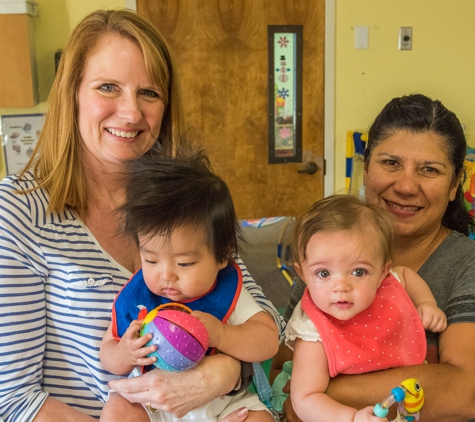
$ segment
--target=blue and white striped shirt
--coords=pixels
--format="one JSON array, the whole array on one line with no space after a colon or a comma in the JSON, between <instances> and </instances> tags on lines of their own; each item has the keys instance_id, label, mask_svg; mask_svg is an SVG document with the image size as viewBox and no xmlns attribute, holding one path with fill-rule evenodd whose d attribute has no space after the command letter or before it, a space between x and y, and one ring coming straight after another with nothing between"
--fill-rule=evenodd
<instances>
[{"instance_id":1,"label":"blue and white striped shirt","mask_svg":"<svg viewBox=\"0 0 475 422\"><path fill-rule=\"evenodd\" d=\"M108 392L107 382L117 377L102 369L100 362L99 351L101 340L110 322L112 303L116 294L132 275L129 271L114 261L103 249L80 219L70 209L60 213L47 213L48 195L42 188L25 194L15 194L15 191L33 188L37 185L32 174L28 172L20 182L14 177L7 177L0 184L0 416L6 422L31 421L45 400L48 394L93 417L98 417ZM249 274L241 260L237 260L243 272L245 286L261 306L273 315L282 332L282 319Z\"/></svg>"}]
</instances>

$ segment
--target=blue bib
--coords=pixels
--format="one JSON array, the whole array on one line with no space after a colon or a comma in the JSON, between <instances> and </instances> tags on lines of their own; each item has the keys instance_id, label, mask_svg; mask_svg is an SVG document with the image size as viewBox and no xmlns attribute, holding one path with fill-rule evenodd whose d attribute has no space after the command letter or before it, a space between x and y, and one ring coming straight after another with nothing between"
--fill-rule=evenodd
<instances>
[{"instance_id":1,"label":"blue bib","mask_svg":"<svg viewBox=\"0 0 475 422\"><path fill-rule=\"evenodd\" d=\"M146 285L143 278L142 269L135 273L118 294L115 300L112 311L112 335L117 341L122 337L132 321L138 319L140 311L142 316L143 315L161 305L174 302L166 298L157 295L151 292ZM191 309L209 313L225 323L235 307L241 291L242 285L242 274L240 268L235 262L231 262L228 266L219 271L216 282L212 290L206 294L198 298L185 301L184 304ZM142 308L146 310L141 312Z\"/></svg>"}]
</instances>

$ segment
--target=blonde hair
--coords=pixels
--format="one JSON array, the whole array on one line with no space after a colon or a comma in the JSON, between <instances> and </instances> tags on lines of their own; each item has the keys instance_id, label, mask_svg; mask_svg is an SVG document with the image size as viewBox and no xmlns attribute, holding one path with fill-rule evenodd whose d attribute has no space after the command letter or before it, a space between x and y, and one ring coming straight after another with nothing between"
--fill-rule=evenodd
<instances>
[{"instance_id":1,"label":"blonde hair","mask_svg":"<svg viewBox=\"0 0 475 422\"><path fill-rule=\"evenodd\" d=\"M139 45L143 53L147 75L151 81L159 86L163 94L165 108L159 137L149 153L160 148L168 153L173 150L174 139L180 139L183 129L183 117L178 83L174 64L167 43L159 31L143 18L129 10L97 10L84 18L73 31L63 52L49 98L49 107L38 143L32 156L20 176L32 167L39 186L34 189L45 188L50 196L49 211L62 212L65 207L70 207L81 213L87 211L87 196L85 174L82 158L83 152L83 142L78 125L78 103L77 94L83 75L85 65L92 50L103 36L112 33L126 37Z\"/></svg>"},{"instance_id":2,"label":"blonde hair","mask_svg":"<svg viewBox=\"0 0 475 422\"><path fill-rule=\"evenodd\" d=\"M348 195L334 195L321 200L313 204L308 211L298 219L294 230L292 250L294 261L300 263L306 261L306 248L311 237L318 232L344 231L357 230L372 239L376 237L380 244L383 256L384 262L389 262L392 257L392 253L394 237L393 220L392 216L387 212L354 196Z\"/></svg>"}]
</instances>

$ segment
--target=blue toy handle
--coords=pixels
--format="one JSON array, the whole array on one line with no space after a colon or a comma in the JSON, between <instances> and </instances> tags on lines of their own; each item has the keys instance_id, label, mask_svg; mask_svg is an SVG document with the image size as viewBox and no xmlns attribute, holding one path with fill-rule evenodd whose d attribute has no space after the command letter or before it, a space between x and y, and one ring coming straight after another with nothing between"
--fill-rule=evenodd
<instances>
[{"instance_id":1,"label":"blue toy handle","mask_svg":"<svg viewBox=\"0 0 475 422\"><path fill-rule=\"evenodd\" d=\"M379 403L375 405L373 411L376 416L382 418L386 417L388 413L388 409L387 408L383 408L380 403Z\"/></svg>"},{"instance_id":2,"label":"blue toy handle","mask_svg":"<svg viewBox=\"0 0 475 422\"><path fill-rule=\"evenodd\" d=\"M393 404L400 401L404 400L405 396L405 390L401 387L396 387L391 390L391 395L381 402L375 405L373 411L375 415L381 418L386 417L389 411L388 408Z\"/></svg>"}]
</instances>

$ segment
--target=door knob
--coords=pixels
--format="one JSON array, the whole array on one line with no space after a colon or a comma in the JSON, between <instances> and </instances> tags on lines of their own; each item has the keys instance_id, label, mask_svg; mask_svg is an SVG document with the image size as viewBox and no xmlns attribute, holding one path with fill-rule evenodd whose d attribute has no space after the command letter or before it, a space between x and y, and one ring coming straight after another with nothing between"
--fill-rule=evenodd
<instances>
[{"instance_id":1,"label":"door knob","mask_svg":"<svg viewBox=\"0 0 475 422\"><path fill-rule=\"evenodd\" d=\"M298 170L298 173L315 174L317 171L317 164L314 162L307 162L304 169Z\"/></svg>"}]
</instances>

